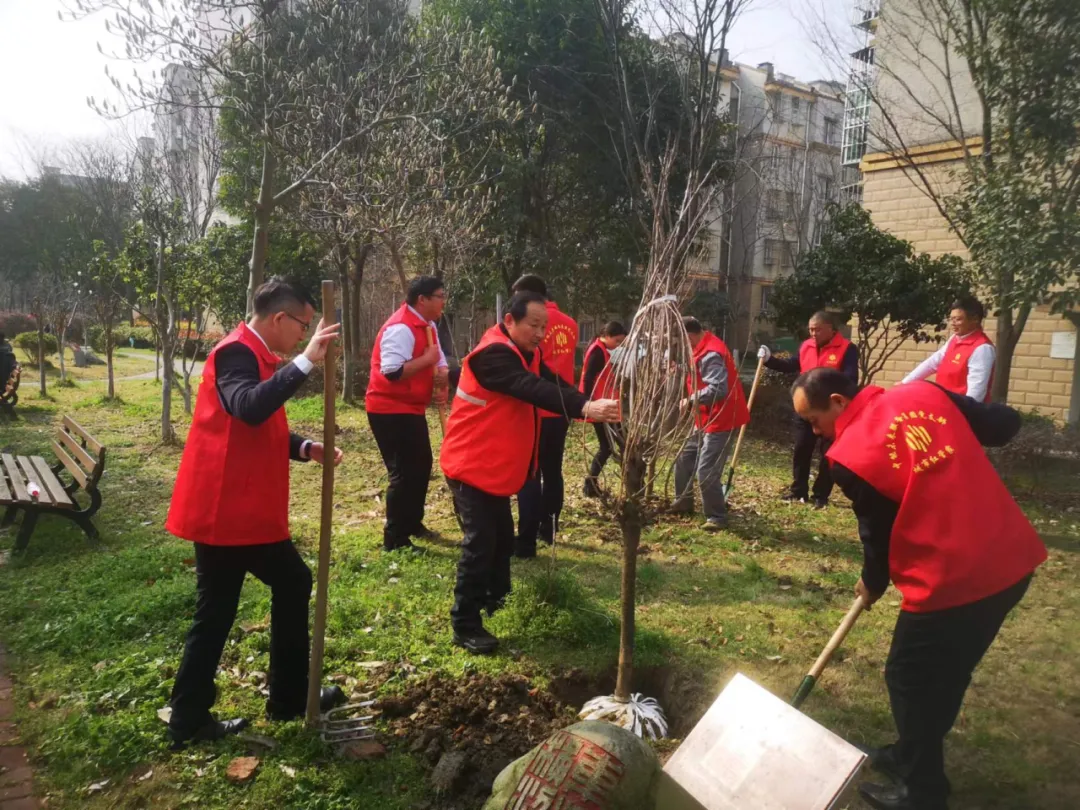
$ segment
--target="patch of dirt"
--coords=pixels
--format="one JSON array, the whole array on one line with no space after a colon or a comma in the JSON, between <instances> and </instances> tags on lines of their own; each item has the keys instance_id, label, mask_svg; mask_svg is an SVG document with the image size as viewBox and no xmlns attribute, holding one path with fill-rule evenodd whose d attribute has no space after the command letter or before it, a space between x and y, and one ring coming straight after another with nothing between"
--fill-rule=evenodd
<instances>
[{"instance_id":1,"label":"patch of dirt","mask_svg":"<svg viewBox=\"0 0 1080 810\"><path fill-rule=\"evenodd\" d=\"M377 704L392 736L407 743L411 752L422 756L433 769L445 757L456 752L466 755L461 778L452 778L453 786L434 806L444 810L476 810L489 795L494 779L504 767L533 748L554 731L574 723L579 705L570 705L548 692L533 686L527 678L519 675L473 675L459 679L434 674L410 687L404 695L384 697Z\"/></svg>"}]
</instances>

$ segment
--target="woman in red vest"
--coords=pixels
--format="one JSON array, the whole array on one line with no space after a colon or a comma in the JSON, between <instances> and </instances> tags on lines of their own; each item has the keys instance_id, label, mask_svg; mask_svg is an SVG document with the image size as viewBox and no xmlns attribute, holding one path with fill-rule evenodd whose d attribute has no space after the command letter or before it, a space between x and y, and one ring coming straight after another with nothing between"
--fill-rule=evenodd
<instances>
[{"instance_id":1,"label":"woman in red vest","mask_svg":"<svg viewBox=\"0 0 1080 810\"><path fill-rule=\"evenodd\" d=\"M172 691L169 735L175 748L195 740L211 740L242 731L248 720L215 721L210 712L216 696L214 680L222 652L235 617L245 576L249 572L269 586L272 594L268 715L273 720L287 720L302 716L306 705L309 654L308 611L312 574L289 538L289 460L324 462L322 444L290 434L283 405L303 384L314 365L325 358L327 344L338 335L338 326L319 323L304 353L279 369L278 353L290 352L309 330L315 313L312 299L302 288L275 277L258 288L253 298L254 316L218 343L205 362L194 415L182 456L166 523L168 532L194 543L197 595L195 614ZM345 700L339 687L323 688L323 710ZM334 463L341 461L341 451L336 449Z\"/></svg>"},{"instance_id":2,"label":"woman in red vest","mask_svg":"<svg viewBox=\"0 0 1080 810\"><path fill-rule=\"evenodd\" d=\"M797 357L785 358L773 357L769 348L763 344L759 349L758 357L764 359L766 367L784 373L801 373L816 368L828 368L839 369L856 385L859 378L858 351L856 346L837 332L830 313L819 311L810 318L808 326L810 337L802 343ZM814 509L822 509L827 507L833 484L827 457L830 441L816 435L809 424L796 416L795 423L796 434L793 452L793 482L782 500L793 503L806 503L811 494L809 480L815 449L820 448L820 461L812 492Z\"/></svg>"},{"instance_id":3,"label":"woman in red vest","mask_svg":"<svg viewBox=\"0 0 1080 810\"><path fill-rule=\"evenodd\" d=\"M612 351L618 348L626 338L627 331L621 322L611 321L604 326L598 336L585 352L579 390L591 399L612 398L614 392L609 390L611 375L611 367L609 363ZM609 437L609 428L599 423L593 423L599 447L591 462L589 472L584 482L583 492L586 497L599 497L601 493L598 482L598 478L613 451Z\"/></svg>"},{"instance_id":4,"label":"woman in red vest","mask_svg":"<svg viewBox=\"0 0 1080 810\"><path fill-rule=\"evenodd\" d=\"M590 401L542 362L540 350L549 318L543 296L525 291L512 296L503 323L491 327L464 361L440 455L441 468L446 475L464 535L451 614L455 645L480 654L491 653L499 643L483 626L481 612L495 613L511 590L510 567L515 529L509 500L534 475L539 451L539 409L564 409L570 417L613 421L618 418L618 404L611 400Z\"/></svg>"},{"instance_id":5,"label":"woman in red vest","mask_svg":"<svg viewBox=\"0 0 1080 810\"><path fill-rule=\"evenodd\" d=\"M1047 557L1043 543L994 470L981 445L1004 446L1020 428L1019 413L1002 405L987 405L923 381L886 390L870 386L861 390L840 371L818 368L799 377L792 390L795 409L821 435L835 439L829 453L835 479L852 502L864 548L864 567L856 589L868 607L876 602L892 580L903 598L884 672L899 740L884 749L870 749L871 765L894 778L894 786L862 785L860 791L872 807L889 810L945 810L950 787L944 771L943 743L956 718L973 671L994 640L1007 615L1023 596L1035 570Z\"/></svg>"},{"instance_id":6,"label":"woman in red vest","mask_svg":"<svg viewBox=\"0 0 1080 810\"><path fill-rule=\"evenodd\" d=\"M442 281L432 276L419 276L410 283L405 302L382 326L375 340L365 401L367 417L388 473L386 500L386 519L383 536L384 550L391 551L402 548L416 550L409 537L431 537L432 533L422 524L432 464L432 455L426 415L427 407L433 398L441 404L446 402L447 363L437 340L429 345L429 332L434 337L446 300Z\"/></svg>"},{"instance_id":7,"label":"woman in red vest","mask_svg":"<svg viewBox=\"0 0 1080 810\"><path fill-rule=\"evenodd\" d=\"M936 373L935 381L946 390L969 397L981 402L989 402L996 356L994 344L981 328L985 313L984 307L978 300L970 296L965 296L954 302L950 313L949 322L954 334L943 346L912 371L902 382L907 383L925 379Z\"/></svg>"},{"instance_id":8,"label":"woman in red vest","mask_svg":"<svg viewBox=\"0 0 1080 810\"><path fill-rule=\"evenodd\" d=\"M689 513L693 511L693 482L696 475L701 492L702 505L706 520L703 528L708 531L718 531L726 526L726 507L722 479L723 468L726 461L731 431L749 422L749 414L745 398L732 355L722 340L710 332L704 330L695 317L685 317L683 321L693 352L694 367L686 379L688 397L683 401L684 407L696 406L698 411L694 430L675 461L675 511Z\"/></svg>"},{"instance_id":9,"label":"woman in red vest","mask_svg":"<svg viewBox=\"0 0 1080 810\"><path fill-rule=\"evenodd\" d=\"M540 411L541 421L536 474L528 480L518 495L519 519L515 553L522 558L535 557L537 539L549 545L553 543L563 505L565 485L562 471L566 439L571 419L561 401L559 408ZM547 286L543 279L533 274L525 274L512 287L513 293L530 292L545 297L548 320L544 339L540 346L542 361L564 382L572 386L575 379L575 354L579 339L579 328L576 321L561 311L556 303L549 298Z\"/></svg>"}]
</instances>

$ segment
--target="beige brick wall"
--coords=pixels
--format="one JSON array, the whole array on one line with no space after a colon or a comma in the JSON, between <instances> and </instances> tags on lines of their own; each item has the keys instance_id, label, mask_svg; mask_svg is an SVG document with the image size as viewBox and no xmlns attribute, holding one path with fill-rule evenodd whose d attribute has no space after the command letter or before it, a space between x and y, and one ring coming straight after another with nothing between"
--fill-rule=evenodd
<instances>
[{"instance_id":1,"label":"beige brick wall","mask_svg":"<svg viewBox=\"0 0 1080 810\"><path fill-rule=\"evenodd\" d=\"M1052 333L1076 331L1071 321L1042 309L1032 313L1014 355L1009 394L1009 403L1065 421L1069 415L1074 373L1074 360L1050 358ZM964 246L950 230L933 203L900 168L866 173L864 180L864 203L878 226L914 243L915 249L935 255L950 252L965 255ZM875 379L875 383L887 386L897 383L914 367L938 347L934 344L917 344L909 341L898 350ZM936 174L935 184L947 188L947 164L925 167ZM986 319L985 330L993 338L995 323L992 317Z\"/></svg>"}]
</instances>

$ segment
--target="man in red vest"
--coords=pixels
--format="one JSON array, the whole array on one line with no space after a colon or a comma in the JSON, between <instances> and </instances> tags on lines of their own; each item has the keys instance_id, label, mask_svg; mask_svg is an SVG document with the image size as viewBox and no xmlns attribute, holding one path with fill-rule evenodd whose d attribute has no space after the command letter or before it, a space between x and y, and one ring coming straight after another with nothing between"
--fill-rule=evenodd
<instances>
[{"instance_id":1,"label":"man in red vest","mask_svg":"<svg viewBox=\"0 0 1080 810\"><path fill-rule=\"evenodd\" d=\"M694 367L686 379L688 396L683 402L684 407L697 407L697 413L694 430L675 461L675 511L689 513L694 511L693 481L696 475L701 492L702 505L706 520L703 529L717 532L726 526L726 506L722 478L731 432L750 421L744 394L732 356L724 342L711 332L704 330L696 318L687 316L683 321L693 352Z\"/></svg>"},{"instance_id":2,"label":"man in red vest","mask_svg":"<svg viewBox=\"0 0 1080 810\"><path fill-rule=\"evenodd\" d=\"M817 368L798 377L792 390L795 409L820 435L835 439L828 453L837 483L852 502L864 548L864 566L856 591L870 607L893 581L903 599L884 673L899 739L885 749L870 749L871 765L893 777L894 786L863 785L860 790L871 806L886 810L945 810L950 787L944 771L943 740L956 719L973 672L998 633L1006 616L1023 596L1037 567L1047 558L1045 547L987 458L981 445L1002 446L1020 430L1019 414L1006 406L984 404L923 381L886 390L871 386L861 389L839 370Z\"/></svg>"},{"instance_id":3,"label":"man in red vest","mask_svg":"<svg viewBox=\"0 0 1080 810\"><path fill-rule=\"evenodd\" d=\"M367 417L388 473L389 480L386 495L386 518L383 543L386 552L404 548L417 550L409 537L429 537L433 534L422 524L432 464L432 454L425 410L434 397L440 404L446 401L447 362L438 344L436 323L441 316L446 299L442 281L432 276L419 276L410 283L405 302L383 325L376 338L365 401Z\"/></svg>"},{"instance_id":4,"label":"man in red vest","mask_svg":"<svg viewBox=\"0 0 1080 810\"><path fill-rule=\"evenodd\" d=\"M925 379L936 373L935 381L946 390L973 398L977 401L990 402L990 392L996 356L994 344L981 328L985 312L983 305L974 297L964 296L953 303L949 319L953 334L943 346L913 370L902 382L907 383Z\"/></svg>"},{"instance_id":5,"label":"man in red vest","mask_svg":"<svg viewBox=\"0 0 1080 810\"><path fill-rule=\"evenodd\" d=\"M856 385L859 378L858 351L856 346L836 331L832 316L820 310L811 317L808 326L810 337L802 343L797 357L785 358L773 357L769 348L763 344L759 349L758 357L764 359L766 367L784 373L801 373L816 368L828 368L839 369ZM820 463L813 487L813 504L815 509L826 509L833 486L833 482L826 456L829 446L829 440L816 436L806 420L796 417L795 422L796 435L793 453L793 482L782 500L794 503L806 503L811 494L809 480L815 449L820 447Z\"/></svg>"},{"instance_id":6,"label":"man in red vest","mask_svg":"<svg viewBox=\"0 0 1080 810\"><path fill-rule=\"evenodd\" d=\"M169 735L175 748L191 741L218 739L246 728L247 719L216 721L209 712L216 697L214 678L224 646L234 621L245 576L250 573L270 587L272 594L268 717L274 721L298 718L305 712L309 662L308 607L312 584L312 574L289 538L289 460L325 462L322 444L290 434L283 404L300 389L314 365L324 359L328 343L338 335L338 326L319 323L304 353L280 368L277 354L291 351L311 327L315 310L311 298L302 288L276 277L258 287L253 298L254 316L220 341L207 357L189 435L183 452L166 523L168 532L194 543L197 596L195 614L172 691ZM337 686L322 689L324 711L345 699ZM336 448L334 464L341 462L341 450Z\"/></svg>"},{"instance_id":7,"label":"man in red vest","mask_svg":"<svg viewBox=\"0 0 1080 810\"><path fill-rule=\"evenodd\" d=\"M626 338L627 330L619 321L611 321L604 326L598 336L585 352L579 390L591 399L613 398L613 392L610 388L612 376L609 362L612 352L620 346ZM603 468L613 451L609 436L609 428L600 423L593 423L599 446L591 462L589 472L584 482L583 492L586 497L599 497L601 493L598 480Z\"/></svg>"},{"instance_id":8,"label":"man in red vest","mask_svg":"<svg viewBox=\"0 0 1080 810\"><path fill-rule=\"evenodd\" d=\"M499 641L484 628L480 611L498 611L511 589L510 567L515 529L509 500L535 472L539 452L540 420L538 409L562 409L571 417L610 421L618 419L618 403L612 400L591 401L542 362L541 346L549 318L543 295L523 291L512 296L502 323L490 328L464 361L440 455L440 463L451 490L464 535L451 616L455 644L475 653L491 653Z\"/></svg>"},{"instance_id":9,"label":"man in red vest","mask_svg":"<svg viewBox=\"0 0 1080 810\"><path fill-rule=\"evenodd\" d=\"M541 411L541 422L537 470L518 494L519 521L515 555L522 558L535 558L537 538L549 545L553 542L564 500L563 460L567 435L571 419L561 401L560 407ZM546 282L538 276L526 273L513 286L513 293L530 292L545 297L548 320L544 339L540 347L544 364L568 385L573 386L575 379L575 353L579 338L579 328L576 321L560 311L556 303L549 298Z\"/></svg>"}]
</instances>

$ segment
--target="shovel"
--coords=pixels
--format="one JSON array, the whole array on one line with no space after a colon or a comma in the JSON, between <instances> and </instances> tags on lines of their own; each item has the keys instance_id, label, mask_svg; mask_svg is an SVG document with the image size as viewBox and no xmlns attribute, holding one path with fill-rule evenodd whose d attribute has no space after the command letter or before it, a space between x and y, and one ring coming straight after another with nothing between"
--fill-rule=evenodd
<instances>
[{"instance_id":1,"label":"shovel","mask_svg":"<svg viewBox=\"0 0 1080 810\"><path fill-rule=\"evenodd\" d=\"M820 655L805 677L796 691L791 703L794 708L800 708L814 687L821 674L831 659L836 650L843 642L856 621L865 608L865 603L860 595L855 600L848 612Z\"/></svg>"},{"instance_id":2,"label":"shovel","mask_svg":"<svg viewBox=\"0 0 1080 810\"><path fill-rule=\"evenodd\" d=\"M324 366L324 415L323 436L324 460L322 471L321 514L315 614L310 661L306 716L306 723L309 728L321 728L323 739L333 743L364 738L373 734L369 716L356 716L358 710L367 709L372 703L345 706L334 709L323 716L320 710L320 698L324 653L328 598L328 587L333 511L335 470L336 385L335 342L328 343ZM322 281L322 315L324 324L328 326L336 323L335 291L334 281Z\"/></svg>"},{"instance_id":3,"label":"shovel","mask_svg":"<svg viewBox=\"0 0 1080 810\"><path fill-rule=\"evenodd\" d=\"M729 496L733 488L733 477L748 424L741 425L726 482L723 486L723 492L725 499ZM753 406L764 365L764 358L760 358L758 363L747 404L748 415Z\"/></svg>"}]
</instances>

